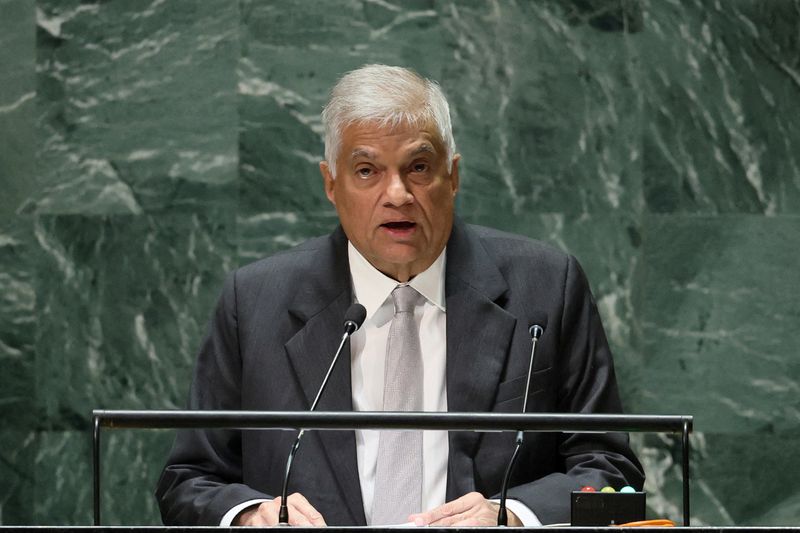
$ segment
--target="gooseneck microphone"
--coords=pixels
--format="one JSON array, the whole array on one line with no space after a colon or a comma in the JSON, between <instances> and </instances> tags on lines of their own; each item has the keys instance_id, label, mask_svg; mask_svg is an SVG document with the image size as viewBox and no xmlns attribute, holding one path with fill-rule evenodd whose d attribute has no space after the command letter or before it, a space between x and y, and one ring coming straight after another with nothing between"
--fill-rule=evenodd
<instances>
[{"instance_id":1,"label":"gooseneck microphone","mask_svg":"<svg viewBox=\"0 0 800 533\"><path fill-rule=\"evenodd\" d=\"M309 411L314 411L325 387L340 355L348 339L363 323L366 317L366 310L362 304L355 303L350 306L345 314L344 325L344 330L341 340L326 374L311 406ZM287 459L285 475L281 495L281 503L279 513L279 525L289 525L289 517L287 499L288 487L293 459L299 447L300 442L305 430L301 429L298 434Z\"/></svg>"},{"instance_id":2,"label":"gooseneck microphone","mask_svg":"<svg viewBox=\"0 0 800 533\"><path fill-rule=\"evenodd\" d=\"M506 502L507 498L507 493L513 469L523 443L524 435L524 431L518 431L515 440L515 448L506 470L503 480L501 490L501 497L498 511L497 526L507 526L508 519ZM537 343L543 333L547 322L546 315L538 318L538 323L530 326L529 331L531 338L531 352L523 403L522 414L526 413L529 392L533 370L534 359Z\"/></svg>"}]
</instances>

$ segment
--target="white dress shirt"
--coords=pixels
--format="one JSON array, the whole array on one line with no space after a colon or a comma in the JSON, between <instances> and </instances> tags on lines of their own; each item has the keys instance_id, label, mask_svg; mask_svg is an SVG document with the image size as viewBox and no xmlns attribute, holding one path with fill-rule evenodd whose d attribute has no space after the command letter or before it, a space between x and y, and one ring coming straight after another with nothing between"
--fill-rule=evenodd
<instances>
[{"instance_id":1,"label":"white dress shirt","mask_svg":"<svg viewBox=\"0 0 800 533\"><path fill-rule=\"evenodd\" d=\"M367 312L365 323L351 338L351 372L353 409L359 411L379 411L383 409L384 367L388 335L394 312L391 293L399 284L373 267L350 243L348 254L355 300L363 305ZM417 305L414 315L420 334L420 344L423 366L423 410L447 412L447 404L445 370L446 356L446 315L444 286L445 256L444 251L428 269L414 277L408 284L424 296L424 303ZM422 511L444 504L446 496L448 437L446 431L424 431L423 439ZM371 525L371 516L378 451L379 430L356 431L356 449L361 489L367 523Z\"/></svg>"}]
</instances>

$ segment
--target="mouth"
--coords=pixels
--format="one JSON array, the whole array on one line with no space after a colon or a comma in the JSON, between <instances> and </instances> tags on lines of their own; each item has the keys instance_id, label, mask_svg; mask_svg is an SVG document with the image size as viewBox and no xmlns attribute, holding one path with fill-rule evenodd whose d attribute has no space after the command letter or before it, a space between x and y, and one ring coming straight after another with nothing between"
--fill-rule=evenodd
<instances>
[{"instance_id":1,"label":"mouth","mask_svg":"<svg viewBox=\"0 0 800 533\"><path fill-rule=\"evenodd\" d=\"M394 222L388 222L380 225L391 230L406 230L414 228L416 225L416 223L409 221L398 221Z\"/></svg>"},{"instance_id":2,"label":"mouth","mask_svg":"<svg viewBox=\"0 0 800 533\"><path fill-rule=\"evenodd\" d=\"M416 227L416 223L411 221L392 221L381 224L380 227L382 228L390 234L398 237L407 236L413 233Z\"/></svg>"}]
</instances>

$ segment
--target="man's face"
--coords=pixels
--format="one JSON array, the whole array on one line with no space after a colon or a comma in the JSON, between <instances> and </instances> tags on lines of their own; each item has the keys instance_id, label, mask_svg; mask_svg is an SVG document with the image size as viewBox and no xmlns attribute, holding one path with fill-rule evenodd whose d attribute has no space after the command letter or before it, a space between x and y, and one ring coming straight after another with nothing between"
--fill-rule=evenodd
<instances>
[{"instance_id":1,"label":"man's face","mask_svg":"<svg viewBox=\"0 0 800 533\"><path fill-rule=\"evenodd\" d=\"M404 282L428 268L444 249L452 228L455 196L459 186L457 154L453 159L452 169L448 173L445 148L434 127L419 128L411 126L389 128L366 124L355 124L345 128L337 159L335 180L326 161L320 163L327 196L334 205L346 235L360 253L376 268L396 280Z\"/></svg>"}]
</instances>

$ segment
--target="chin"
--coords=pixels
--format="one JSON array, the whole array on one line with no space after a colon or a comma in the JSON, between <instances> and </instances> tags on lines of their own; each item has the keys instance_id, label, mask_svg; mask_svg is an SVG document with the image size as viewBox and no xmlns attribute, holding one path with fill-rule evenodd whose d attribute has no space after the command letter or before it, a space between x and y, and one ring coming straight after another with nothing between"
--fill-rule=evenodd
<instances>
[{"instance_id":1,"label":"chin","mask_svg":"<svg viewBox=\"0 0 800 533\"><path fill-rule=\"evenodd\" d=\"M412 256L408 255L402 255L399 254L395 255L386 255L382 256L379 260L385 264L394 266L403 267L409 266L414 263L419 259L416 255Z\"/></svg>"}]
</instances>

